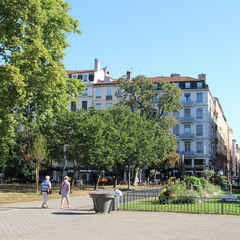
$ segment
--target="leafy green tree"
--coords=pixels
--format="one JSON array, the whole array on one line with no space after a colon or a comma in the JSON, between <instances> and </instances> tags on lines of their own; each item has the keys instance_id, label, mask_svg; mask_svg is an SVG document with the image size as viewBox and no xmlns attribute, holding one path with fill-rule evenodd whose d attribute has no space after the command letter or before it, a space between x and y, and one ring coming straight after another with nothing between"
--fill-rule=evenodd
<instances>
[{"instance_id":1,"label":"leafy green tree","mask_svg":"<svg viewBox=\"0 0 240 240\"><path fill-rule=\"evenodd\" d=\"M151 164L156 166L160 163L164 163L164 165L169 165L173 159L167 156L175 151L176 142L176 138L171 134L171 130L177 121L174 115L182 106L180 101L181 95L181 89L175 86L175 84L165 81L161 81L155 84L143 75L140 75L130 81L124 77L119 79L117 86L123 90L123 97L119 104L130 107L131 111L138 111L143 118L151 122L153 127L155 128L155 147L153 148L152 155L153 156ZM169 160L169 163L166 161Z\"/></svg>"},{"instance_id":2,"label":"leafy green tree","mask_svg":"<svg viewBox=\"0 0 240 240\"><path fill-rule=\"evenodd\" d=\"M47 158L48 154L47 145L45 137L40 133L39 133L36 138L33 145L31 152L32 164L33 164L35 168L36 184L36 190L38 194L38 188L39 170L41 170L42 163L49 161Z\"/></svg>"},{"instance_id":3,"label":"leafy green tree","mask_svg":"<svg viewBox=\"0 0 240 240\"><path fill-rule=\"evenodd\" d=\"M84 85L77 79L68 77L64 70L63 59L65 55L64 50L69 46L66 40L68 34L73 32L79 34L81 33L78 27L78 21L73 19L67 12L71 9L68 3L63 0L26 0L22 1L16 0L5 0L0 2L0 59L1 63L0 68L0 127L1 161L14 143L14 128L17 128L21 123L29 129L28 124L37 119L38 122L46 118L50 118L62 108L66 108L70 97L73 101L77 94L83 91Z\"/></svg>"},{"instance_id":4,"label":"leafy green tree","mask_svg":"<svg viewBox=\"0 0 240 240\"><path fill-rule=\"evenodd\" d=\"M212 170L205 169L203 172L203 173L207 178L208 182L210 178L214 176L215 172L216 171Z\"/></svg>"},{"instance_id":5,"label":"leafy green tree","mask_svg":"<svg viewBox=\"0 0 240 240\"><path fill-rule=\"evenodd\" d=\"M119 172L123 170L124 166L131 166L135 168L136 176L139 168L149 164L153 158L153 153L152 149L154 144L155 129L151 123L140 116L139 112L132 112L129 107L119 106L115 106L107 111L110 115L108 122L111 124L108 128L114 129L114 137L111 142L112 144L111 149L114 149L113 153L115 161L114 164L115 179L114 186L116 186L116 182Z\"/></svg>"},{"instance_id":6,"label":"leafy green tree","mask_svg":"<svg viewBox=\"0 0 240 240\"><path fill-rule=\"evenodd\" d=\"M181 95L181 89L175 86L175 84L165 81L159 81L156 85L151 81L143 75L140 75L130 81L124 77L120 78L117 83L117 87L118 87L124 91L122 99L120 102L121 105L128 106L133 111L139 111L142 117L149 119L165 120L167 113L167 115L176 113L182 106L180 101Z\"/></svg>"},{"instance_id":7,"label":"leafy green tree","mask_svg":"<svg viewBox=\"0 0 240 240\"><path fill-rule=\"evenodd\" d=\"M4 175L5 179L9 179L11 180L16 179L20 182L27 182L28 178L30 174L31 166L30 162L26 161L24 157L23 150L23 145L26 138L25 133L21 131L16 131L16 144L10 149L8 155L7 153L7 158L6 165L4 171Z\"/></svg>"}]
</instances>

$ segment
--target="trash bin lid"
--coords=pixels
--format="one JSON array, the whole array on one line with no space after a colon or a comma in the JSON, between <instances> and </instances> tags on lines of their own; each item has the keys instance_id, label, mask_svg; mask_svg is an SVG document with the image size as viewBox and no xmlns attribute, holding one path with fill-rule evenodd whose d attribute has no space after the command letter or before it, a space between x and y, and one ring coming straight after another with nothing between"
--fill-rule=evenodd
<instances>
[{"instance_id":1,"label":"trash bin lid","mask_svg":"<svg viewBox=\"0 0 240 240\"><path fill-rule=\"evenodd\" d=\"M94 196L99 197L97 196L101 197L99 196L109 197L113 197L115 195L115 191L109 190L97 190L89 192L89 194L91 197Z\"/></svg>"},{"instance_id":2,"label":"trash bin lid","mask_svg":"<svg viewBox=\"0 0 240 240\"><path fill-rule=\"evenodd\" d=\"M115 194L115 191L109 190L96 190L89 192L89 194Z\"/></svg>"}]
</instances>

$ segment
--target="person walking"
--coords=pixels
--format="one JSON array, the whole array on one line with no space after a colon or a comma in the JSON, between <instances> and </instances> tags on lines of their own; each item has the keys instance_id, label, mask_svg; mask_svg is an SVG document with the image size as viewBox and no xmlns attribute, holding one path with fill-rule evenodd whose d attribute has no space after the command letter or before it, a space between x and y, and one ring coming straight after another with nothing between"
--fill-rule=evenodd
<instances>
[{"instance_id":1,"label":"person walking","mask_svg":"<svg viewBox=\"0 0 240 240\"><path fill-rule=\"evenodd\" d=\"M44 181L42 182L41 187L41 195L43 195L43 202L41 208L48 208L48 194L51 190L51 186L50 177L48 176L46 176Z\"/></svg>"},{"instance_id":2,"label":"person walking","mask_svg":"<svg viewBox=\"0 0 240 240\"><path fill-rule=\"evenodd\" d=\"M68 206L69 209L71 207L69 198L70 192L70 184L68 180L68 176L66 176L65 175L64 180L60 186L61 196L61 207L59 208L63 209L63 207L64 199L66 198Z\"/></svg>"}]
</instances>

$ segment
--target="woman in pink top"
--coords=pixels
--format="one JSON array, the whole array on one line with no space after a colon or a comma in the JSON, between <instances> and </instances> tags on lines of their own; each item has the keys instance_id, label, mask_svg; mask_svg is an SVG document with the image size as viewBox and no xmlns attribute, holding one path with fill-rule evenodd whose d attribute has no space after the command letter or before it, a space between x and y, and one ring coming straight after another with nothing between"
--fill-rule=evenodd
<instances>
[{"instance_id":1,"label":"woman in pink top","mask_svg":"<svg viewBox=\"0 0 240 240\"><path fill-rule=\"evenodd\" d=\"M61 194L61 209L63 209L63 205L65 197L67 199L68 207L69 208L71 207L70 204L69 196L70 192L70 184L68 180L68 176L66 176L65 175L64 180L60 186Z\"/></svg>"}]
</instances>

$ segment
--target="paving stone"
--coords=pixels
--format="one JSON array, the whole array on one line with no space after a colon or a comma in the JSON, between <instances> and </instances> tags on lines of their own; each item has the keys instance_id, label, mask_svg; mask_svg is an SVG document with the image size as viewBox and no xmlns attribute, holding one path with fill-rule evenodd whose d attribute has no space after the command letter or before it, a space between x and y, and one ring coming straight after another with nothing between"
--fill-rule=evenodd
<instances>
[{"instance_id":1,"label":"paving stone","mask_svg":"<svg viewBox=\"0 0 240 240\"><path fill-rule=\"evenodd\" d=\"M71 240L82 239L101 239L112 239L116 240L127 239L149 239L153 240L157 239L166 240L192 240L199 239L210 240L214 239L223 240L231 239L232 240L239 239L240 233L240 216L220 215L209 215L172 213L150 212L128 212L119 211L108 214L94 214L92 200L87 196L75 197L71 199L72 209L60 209L60 199L49 200L49 209L40 209L41 202L37 202L23 203L0 205L0 239L6 240L10 239L19 240L46 239L50 240L65 239Z\"/></svg>"}]
</instances>

